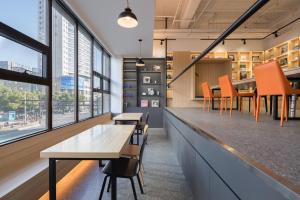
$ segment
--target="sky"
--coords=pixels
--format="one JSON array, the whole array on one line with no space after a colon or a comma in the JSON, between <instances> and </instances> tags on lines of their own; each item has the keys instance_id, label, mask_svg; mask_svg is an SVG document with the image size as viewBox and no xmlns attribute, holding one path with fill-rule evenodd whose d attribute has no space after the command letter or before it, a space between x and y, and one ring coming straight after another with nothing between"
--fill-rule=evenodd
<instances>
[{"instance_id":1,"label":"sky","mask_svg":"<svg viewBox=\"0 0 300 200\"><path fill-rule=\"evenodd\" d=\"M35 39L39 38L38 37L38 4L39 0L0 0L0 21ZM29 65L33 67L37 67L37 63L38 59L37 58L38 54L34 51L11 41L0 36L0 61L15 61L20 64Z\"/></svg>"}]
</instances>

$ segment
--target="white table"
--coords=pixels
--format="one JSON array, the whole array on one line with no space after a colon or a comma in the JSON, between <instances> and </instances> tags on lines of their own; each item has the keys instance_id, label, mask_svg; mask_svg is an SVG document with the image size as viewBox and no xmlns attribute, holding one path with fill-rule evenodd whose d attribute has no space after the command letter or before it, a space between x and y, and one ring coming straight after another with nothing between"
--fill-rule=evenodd
<instances>
[{"instance_id":1,"label":"white table","mask_svg":"<svg viewBox=\"0 0 300 200\"><path fill-rule=\"evenodd\" d=\"M143 115L143 113L124 113L120 114L113 118L113 120L116 122L114 123L119 122L136 122L136 124L140 121Z\"/></svg>"},{"instance_id":2,"label":"white table","mask_svg":"<svg viewBox=\"0 0 300 200\"><path fill-rule=\"evenodd\" d=\"M114 160L120 158L121 151L124 146L128 141L134 131L135 127L134 125L97 125L81 133L63 141L40 152L40 157L49 159L49 194L50 200L56 200L56 160L92 160L107 159L112 160L112 167L115 168ZM116 200L116 189L117 191L116 182L116 178L113 174L111 177L112 188L111 199Z\"/></svg>"}]
</instances>

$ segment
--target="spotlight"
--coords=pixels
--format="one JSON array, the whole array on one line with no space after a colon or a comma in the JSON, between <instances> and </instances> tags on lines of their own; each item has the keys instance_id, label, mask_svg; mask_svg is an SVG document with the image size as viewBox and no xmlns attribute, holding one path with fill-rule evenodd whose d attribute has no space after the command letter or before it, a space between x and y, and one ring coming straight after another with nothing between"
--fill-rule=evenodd
<instances>
[{"instance_id":1,"label":"spotlight","mask_svg":"<svg viewBox=\"0 0 300 200\"><path fill-rule=\"evenodd\" d=\"M222 45L225 45L225 40L223 40L222 43Z\"/></svg>"},{"instance_id":2,"label":"spotlight","mask_svg":"<svg viewBox=\"0 0 300 200\"><path fill-rule=\"evenodd\" d=\"M276 39L278 36L279 36L277 31L273 33Z\"/></svg>"},{"instance_id":3,"label":"spotlight","mask_svg":"<svg viewBox=\"0 0 300 200\"><path fill-rule=\"evenodd\" d=\"M242 39L243 44L246 45L246 39Z\"/></svg>"},{"instance_id":4,"label":"spotlight","mask_svg":"<svg viewBox=\"0 0 300 200\"><path fill-rule=\"evenodd\" d=\"M160 45L163 45L163 41L165 40L160 40Z\"/></svg>"}]
</instances>

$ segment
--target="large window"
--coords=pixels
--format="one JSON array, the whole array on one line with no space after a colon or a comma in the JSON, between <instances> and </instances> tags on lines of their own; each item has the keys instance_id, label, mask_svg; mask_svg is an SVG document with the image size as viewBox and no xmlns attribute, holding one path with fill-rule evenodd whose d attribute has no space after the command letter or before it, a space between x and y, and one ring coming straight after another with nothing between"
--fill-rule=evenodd
<instances>
[{"instance_id":1,"label":"large window","mask_svg":"<svg viewBox=\"0 0 300 200\"><path fill-rule=\"evenodd\" d=\"M78 35L78 71L79 101L79 119L84 119L92 116L91 111L92 106L91 108L92 96L91 89L92 83L91 85L91 80L92 60L91 62L92 56L92 44L90 35L82 28L79 28Z\"/></svg>"},{"instance_id":2,"label":"large window","mask_svg":"<svg viewBox=\"0 0 300 200\"><path fill-rule=\"evenodd\" d=\"M0 9L0 145L12 142L73 123L77 123L82 120L97 116L110 111L110 56L79 19L61 1L53 0L3 0Z\"/></svg>"},{"instance_id":3,"label":"large window","mask_svg":"<svg viewBox=\"0 0 300 200\"><path fill-rule=\"evenodd\" d=\"M48 6L47 0L2 0L0 8L0 21L5 24L25 34L42 43L47 44L48 39L47 34L47 10Z\"/></svg>"},{"instance_id":4,"label":"large window","mask_svg":"<svg viewBox=\"0 0 300 200\"><path fill-rule=\"evenodd\" d=\"M52 12L52 41L53 45L52 54L53 61L52 62L52 105L53 127L55 127L74 122L76 118L75 117L76 105L75 94L75 79L76 81L75 72L75 33L76 25L74 21L71 17L67 15L65 11L54 2Z\"/></svg>"}]
</instances>

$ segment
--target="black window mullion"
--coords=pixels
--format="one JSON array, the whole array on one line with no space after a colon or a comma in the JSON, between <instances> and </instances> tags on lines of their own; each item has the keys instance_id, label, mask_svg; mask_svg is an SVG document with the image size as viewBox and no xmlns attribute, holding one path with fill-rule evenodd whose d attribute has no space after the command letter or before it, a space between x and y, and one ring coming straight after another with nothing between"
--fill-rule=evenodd
<instances>
[{"instance_id":1,"label":"black window mullion","mask_svg":"<svg viewBox=\"0 0 300 200\"><path fill-rule=\"evenodd\" d=\"M79 26L77 21L75 21L76 25L75 32L75 105L76 103L75 110L75 120L77 124L79 121L79 82L78 78L79 80L78 59L78 36Z\"/></svg>"},{"instance_id":2,"label":"black window mullion","mask_svg":"<svg viewBox=\"0 0 300 200\"><path fill-rule=\"evenodd\" d=\"M93 73L94 69L94 39L92 36L91 49L91 113L92 111L91 116L94 117L94 97L93 93L94 83L94 78L93 74L95 73Z\"/></svg>"},{"instance_id":3,"label":"black window mullion","mask_svg":"<svg viewBox=\"0 0 300 200\"><path fill-rule=\"evenodd\" d=\"M104 112L104 102L103 87L103 79L104 63L104 51L102 47L101 58L102 56L101 63L102 67L101 68L101 73L102 77L100 79L101 84L100 85L101 92L102 94L101 93L102 108L101 107L102 111L101 113L103 114Z\"/></svg>"},{"instance_id":4,"label":"black window mullion","mask_svg":"<svg viewBox=\"0 0 300 200\"><path fill-rule=\"evenodd\" d=\"M47 59L47 65L46 69L47 73L46 76L48 79L50 83L48 89L48 129L52 131L53 125L52 104L52 0L48 0L48 40L49 50L50 50L46 59ZM44 70L44 66L43 67L43 72ZM44 61L43 64L44 65Z\"/></svg>"}]
</instances>

